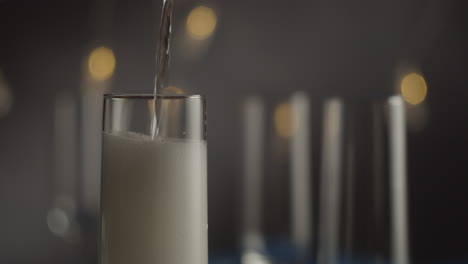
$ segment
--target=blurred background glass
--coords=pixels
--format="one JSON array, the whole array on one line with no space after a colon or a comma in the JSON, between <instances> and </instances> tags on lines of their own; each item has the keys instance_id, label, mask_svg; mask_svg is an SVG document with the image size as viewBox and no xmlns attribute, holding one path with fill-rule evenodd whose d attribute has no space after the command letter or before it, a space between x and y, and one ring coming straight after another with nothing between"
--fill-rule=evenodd
<instances>
[{"instance_id":1,"label":"blurred background glass","mask_svg":"<svg viewBox=\"0 0 468 264\"><path fill-rule=\"evenodd\" d=\"M410 263L408 223L408 207L405 105L401 96L391 95L392 96L340 98L328 99L324 105L320 183L320 196L318 234L317 242L318 246L317 263L332 264L370 263L406 264Z\"/></svg>"},{"instance_id":2,"label":"blurred background glass","mask_svg":"<svg viewBox=\"0 0 468 264\"><path fill-rule=\"evenodd\" d=\"M209 143L209 198L210 250L217 256L238 256L242 206L239 197L243 172L243 107L245 96L277 91L289 95L298 90L305 91L311 101L311 116L321 116L319 98L370 95L381 91L401 93L406 102L408 137L408 189L411 263L463 263L468 258L466 248L468 214L466 192L468 184L466 161L468 154L467 73L468 47L466 1L411 0L381 1L278 1L265 0L249 1L181 0L175 2L173 52L169 88L177 92L207 94ZM102 104L101 95L106 92L151 93L154 81L156 44L162 1L87 0L72 2L57 1L1 0L0 5L0 161L0 263L94 263L97 259L97 215L99 203L100 140ZM316 160L320 155L320 142L311 131L311 159ZM310 162L311 175L318 175L319 162ZM228 262L234 258L215 257L215 260Z\"/></svg>"},{"instance_id":3,"label":"blurred background glass","mask_svg":"<svg viewBox=\"0 0 468 264\"><path fill-rule=\"evenodd\" d=\"M295 92L288 96L271 95L261 96L249 96L245 98L243 105L243 174L241 180L240 200L241 208L240 234L241 262L246 264L265 263L303 263L311 260L312 242L312 185L310 143L311 128L310 101L309 96L303 92Z\"/></svg>"}]
</instances>

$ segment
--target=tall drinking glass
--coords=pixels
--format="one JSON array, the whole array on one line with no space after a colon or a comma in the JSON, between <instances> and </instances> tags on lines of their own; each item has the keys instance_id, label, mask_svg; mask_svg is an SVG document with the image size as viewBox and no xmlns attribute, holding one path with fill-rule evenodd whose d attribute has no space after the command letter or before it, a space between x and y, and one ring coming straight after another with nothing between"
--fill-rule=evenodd
<instances>
[{"instance_id":1,"label":"tall drinking glass","mask_svg":"<svg viewBox=\"0 0 468 264\"><path fill-rule=\"evenodd\" d=\"M409 249L407 195L405 103L399 95L376 98L345 99L339 98L332 99L326 102L324 110L323 142L320 195L320 212L318 246L318 264L349 264L353 263L376 264L409 264Z\"/></svg>"},{"instance_id":2,"label":"tall drinking glass","mask_svg":"<svg viewBox=\"0 0 468 264\"><path fill-rule=\"evenodd\" d=\"M241 204L241 234L242 264L309 263L312 252L313 218L311 159L311 104L308 94L299 91L287 96L250 96L245 99L243 107L244 132L243 137L243 168Z\"/></svg>"},{"instance_id":3,"label":"tall drinking glass","mask_svg":"<svg viewBox=\"0 0 468 264\"><path fill-rule=\"evenodd\" d=\"M100 264L152 264L156 263L175 264L207 264L207 155L206 132L206 107L205 100L202 96L140 95L121 95L112 94L104 96L104 113L102 159L101 202L101 225Z\"/></svg>"}]
</instances>

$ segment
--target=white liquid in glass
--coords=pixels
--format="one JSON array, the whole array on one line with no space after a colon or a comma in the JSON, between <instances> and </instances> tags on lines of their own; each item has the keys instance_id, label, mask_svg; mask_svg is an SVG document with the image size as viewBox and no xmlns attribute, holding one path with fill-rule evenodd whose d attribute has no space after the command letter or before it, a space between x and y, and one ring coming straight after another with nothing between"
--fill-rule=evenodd
<instances>
[{"instance_id":1,"label":"white liquid in glass","mask_svg":"<svg viewBox=\"0 0 468 264\"><path fill-rule=\"evenodd\" d=\"M152 140L150 136L133 133L118 135L103 133L102 203L101 248L101 264L207 264L207 191L206 142L199 140Z\"/></svg>"}]
</instances>

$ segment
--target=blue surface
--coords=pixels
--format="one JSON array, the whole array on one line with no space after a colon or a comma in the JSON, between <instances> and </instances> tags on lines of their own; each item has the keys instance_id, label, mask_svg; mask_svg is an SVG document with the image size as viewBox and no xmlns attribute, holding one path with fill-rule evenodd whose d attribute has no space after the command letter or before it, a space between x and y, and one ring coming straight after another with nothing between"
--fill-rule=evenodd
<instances>
[{"instance_id":1,"label":"blue surface","mask_svg":"<svg viewBox=\"0 0 468 264\"><path fill-rule=\"evenodd\" d=\"M279 239L269 239L266 244L266 254L271 260L273 264L285 264L298 263L315 264L314 258L316 257L312 256L307 260L298 262L297 257L298 250L292 244L285 240ZM239 251L235 250L226 250L224 251L210 251L210 255L209 264L241 264L241 255ZM376 264L375 258L363 257L354 257L347 259L343 258L338 261L338 264ZM415 260L410 263L413 264L468 264L468 257L465 259L456 260L428 261L419 261ZM378 264L398 264L396 263L391 263L388 259L383 261L379 261Z\"/></svg>"}]
</instances>

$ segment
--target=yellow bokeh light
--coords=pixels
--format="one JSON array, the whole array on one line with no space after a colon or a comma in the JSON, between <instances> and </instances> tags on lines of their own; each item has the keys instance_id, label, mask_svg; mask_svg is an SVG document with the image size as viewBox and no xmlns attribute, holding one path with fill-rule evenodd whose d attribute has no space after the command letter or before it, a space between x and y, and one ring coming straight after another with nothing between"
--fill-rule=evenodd
<instances>
[{"instance_id":1,"label":"yellow bokeh light","mask_svg":"<svg viewBox=\"0 0 468 264\"><path fill-rule=\"evenodd\" d=\"M106 47L98 47L92 51L88 59L88 68L90 76L94 79L99 81L103 81L109 79L113 74L115 69L116 63L114 52L110 48Z\"/></svg>"},{"instance_id":2,"label":"yellow bokeh light","mask_svg":"<svg viewBox=\"0 0 468 264\"><path fill-rule=\"evenodd\" d=\"M402 95L406 102L413 105L419 104L425 100L427 93L427 85L425 79L421 75L414 73L410 73L403 78L401 82L401 91Z\"/></svg>"},{"instance_id":3,"label":"yellow bokeh light","mask_svg":"<svg viewBox=\"0 0 468 264\"><path fill-rule=\"evenodd\" d=\"M217 17L213 9L208 7L200 6L193 9L189 14L186 21L186 29L189 35L193 38L197 40L204 40L211 36L216 28L217 22Z\"/></svg>"},{"instance_id":4,"label":"yellow bokeh light","mask_svg":"<svg viewBox=\"0 0 468 264\"><path fill-rule=\"evenodd\" d=\"M184 91L182 89L175 86L171 86L164 88L162 92L163 94L176 95L180 95L184 94Z\"/></svg>"},{"instance_id":5,"label":"yellow bokeh light","mask_svg":"<svg viewBox=\"0 0 468 264\"><path fill-rule=\"evenodd\" d=\"M277 133L280 137L287 138L291 137L291 136L293 132L292 115L292 111L291 107L289 103L281 103L276 109L274 113L274 123L275 129Z\"/></svg>"},{"instance_id":6,"label":"yellow bokeh light","mask_svg":"<svg viewBox=\"0 0 468 264\"><path fill-rule=\"evenodd\" d=\"M167 95L181 95L185 94L184 90L175 86L170 86L163 88L160 94ZM155 111L155 104L154 100L150 100L146 103L148 104L148 108L151 114L154 115Z\"/></svg>"}]
</instances>

